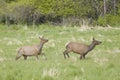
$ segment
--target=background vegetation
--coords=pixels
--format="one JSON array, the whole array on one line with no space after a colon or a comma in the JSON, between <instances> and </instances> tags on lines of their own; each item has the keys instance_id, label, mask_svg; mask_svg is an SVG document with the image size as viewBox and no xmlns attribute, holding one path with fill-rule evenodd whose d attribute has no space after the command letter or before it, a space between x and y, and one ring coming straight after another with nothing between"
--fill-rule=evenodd
<instances>
[{"instance_id":1,"label":"background vegetation","mask_svg":"<svg viewBox=\"0 0 120 80\"><path fill-rule=\"evenodd\" d=\"M80 26L83 24L97 25L104 26L110 25L111 26L116 26L120 25L119 20L120 22L120 0L0 0L0 23L7 24L8 26L11 24L19 24L36 25L46 23L57 25L75 25ZM86 22L88 23L85 23Z\"/></svg>"}]
</instances>

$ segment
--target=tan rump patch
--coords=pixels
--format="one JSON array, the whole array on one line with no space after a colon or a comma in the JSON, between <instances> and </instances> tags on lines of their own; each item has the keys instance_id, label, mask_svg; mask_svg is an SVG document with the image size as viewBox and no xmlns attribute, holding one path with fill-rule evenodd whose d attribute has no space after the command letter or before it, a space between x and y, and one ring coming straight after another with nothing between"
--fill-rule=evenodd
<instances>
[{"instance_id":1,"label":"tan rump patch","mask_svg":"<svg viewBox=\"0 0 120 80\"><path fill-rule=\"evenodd\" d=\"M66 43L65 46L67 46L70 42L70 41Z\"/></svg>"}]
</instances>

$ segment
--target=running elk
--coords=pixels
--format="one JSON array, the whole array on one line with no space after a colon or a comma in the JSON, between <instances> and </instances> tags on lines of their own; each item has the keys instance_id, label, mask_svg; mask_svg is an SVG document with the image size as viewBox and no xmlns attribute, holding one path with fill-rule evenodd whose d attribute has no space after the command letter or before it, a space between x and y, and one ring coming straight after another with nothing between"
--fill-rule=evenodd
<instances>
[{"instance_id":1,"label":"running elk","mask_svg":"<svg viewBox=\"0 0 120 80\"><path fill-rule=\"evenodd\" d=\"M68 58L70 57L68 53L72 52L76 53L80 55L80 59L84 59L83 58L85 59L85 57L87 54L89 52L94 49L96 45L98 45L102 43L101 41L98 41L93 38L93 40L91 44L90 45L86 45L81 43L75 42L69 42L66 46L66 50L63 52L65 60L66 58L66 54Z\"/></svg>"},{"instance_id":2,"label":"running elk","mask_svg":"<svg viewBox=\"0 0 120 80\"><path fill-rule=\"evenodd\" d=\"M17 61L22 55L24 58L24 60L26 60L28 56L36 56L36 57L38 61L38 55L43 54L44 54L44 56L46 55L43 53L42 52L43 45L47 42L48 42L48 40L43 38L44 37L39 37L40 41L40 43L35 45L30 46L26 46L22 47L19 49L17 54L16 59ZM45 57L45 58L46 58L47 57Z\"/></svg>"}]
</instances>

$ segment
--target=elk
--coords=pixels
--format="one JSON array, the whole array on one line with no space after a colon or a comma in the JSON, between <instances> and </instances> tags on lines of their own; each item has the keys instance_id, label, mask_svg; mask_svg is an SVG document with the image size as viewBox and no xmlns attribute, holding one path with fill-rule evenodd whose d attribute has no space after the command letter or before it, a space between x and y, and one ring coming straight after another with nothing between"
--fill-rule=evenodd
<instances>
[{"instance_id":1,"label":"elk","mask_svg":"<svg viewBox=\"0 0 120 80\"><path fill-rule=\"evenodd\" d=\"M66 50L63 52L65 60L66 58L66 54L68 58L70 57L68 53L72 52L76 53L80 55L80 59L85 59L85 57L88 53L89 52L94 49L96 45L98 45L102 43L101 41L95 40L95 38L93 38L92 43L89 45L84 44L76 42L69 42L66 46Z\"/></svg>"},{"instance_id":2,"label":"elk","mask_svg":"<svg viewBox=\"0 0 120 80\"><path fill-rule=\"evenodd\" d=\"M24 58L24 60L26 60L28 56L36 56L37 61L38 59L38 55L43 54L45 56L45 53L42 53L42 49L44 44L47 42L48 42L48 40L43 38L44 37L39 37L40 41L40 43L35 45L27 46L21 47L18 51L16 58L17 61L22 55ZM45 58L46 58L47 57L45 57Z\"/></svg>"}]
</instances>

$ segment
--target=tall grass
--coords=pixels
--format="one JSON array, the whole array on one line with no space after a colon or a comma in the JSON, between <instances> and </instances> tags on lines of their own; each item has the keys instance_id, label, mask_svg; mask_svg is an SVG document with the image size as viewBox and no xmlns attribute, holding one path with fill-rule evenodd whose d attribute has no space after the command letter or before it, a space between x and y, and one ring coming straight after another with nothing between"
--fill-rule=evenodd
<instances>
[{"instance_id":1,"label":"tall grass","mask_svg":"<svg viewBox=\"0 0 120 80\"><path fill-rule=\"evenodd\" d=\"M101 28L103 27L97 28L90 28L70 27L60 27L45 25L38 26L37 28L30 27L24 26L17 26L17 28L10 26L12 27L6 27L2 25L0 27L0 80L120 80L120 71L119 66L120 68L120 62L119 64L120 58L120 29L118 28ZM80 57L78 54L70 53L70 59L65 60L63 56L63 52L65 49L65 44L69 41L75 41L87 44L91 43L93 37L94 37L98 40L102 41L102 44L98 46L92 51L87 55L85 60L80 60L79 57ZM43 35L44 37L49 39L49 42L45 44L44 49L43 47L43 52L46 53L47 59L48 60L44 60L44 58L41 54L38 59L40 60L36 61L35 57L30 57L25 61L24 61L22 56L18 61L15 61L16 53L17 55L17 50L22 46L35 44L39 43L39 41L38 37L40 36Z\"/></svg>"}]
</instances>

